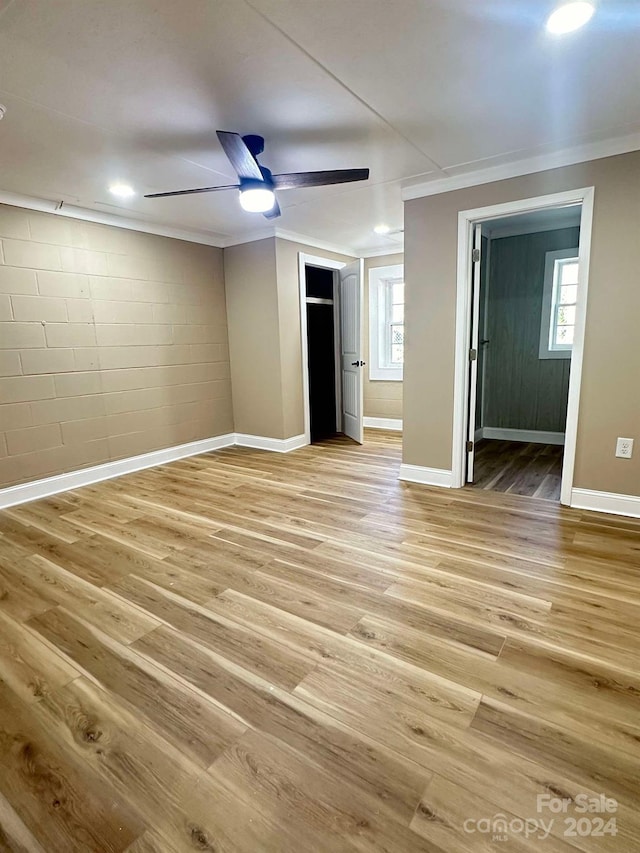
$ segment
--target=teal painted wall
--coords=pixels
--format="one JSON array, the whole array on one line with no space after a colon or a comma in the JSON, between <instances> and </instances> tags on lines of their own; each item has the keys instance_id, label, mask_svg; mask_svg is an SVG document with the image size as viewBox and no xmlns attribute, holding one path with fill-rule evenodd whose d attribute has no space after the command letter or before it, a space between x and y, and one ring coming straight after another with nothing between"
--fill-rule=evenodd
<instances>
[{"instance_id":1,"label":"teal painted wall","mask_svg":"<svg viewBox=\"0 0 640 853\"><path fill-rule=\"evenodd\" d=\"M486 362L483 425L487 427L564 432L565 427L570 367L570 359L539 359L539 346L545 260L546 252L578 246L579 227L494 239L490 242L486 336L489 340L483 356Z\"/></svg>"}]
</instances>

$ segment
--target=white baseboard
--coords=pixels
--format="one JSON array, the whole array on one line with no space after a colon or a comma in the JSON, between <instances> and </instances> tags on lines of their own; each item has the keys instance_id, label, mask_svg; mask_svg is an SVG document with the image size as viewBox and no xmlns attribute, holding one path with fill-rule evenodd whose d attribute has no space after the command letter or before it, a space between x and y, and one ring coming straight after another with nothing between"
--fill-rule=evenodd
<instances>
[{"instance_id":1,"label":"white baseboard","mask_svg":"<svg viewBox=\"0 0 640 853\"><path fill-rule=\"evenodd\" d=\"M431 468L405 464L400 465L399 480L434 486L449 488L453 487L453 472L449 470Z\"/></svg>"},{"instance_id":2,"label":"white baseboard","mask_svg":"<svg viewBox=\"0 0 640 853\"><path fill-rule=\"evenodd\" d=\"M606 513L640 518L640 497L576 488L572 488L570 506L579 509L584 509Z\"/></svg>"},{"instance_id":3,"label":"white baseboard","mask_svg":"<svg viewBox=\"0 0 640 853\"><path fill-rule=\"evenodd\" d=\"M289 452L304 446L308 443L303 435L282 440L265 437L232 433L154 451L140 455L110 462L6 488L0 490L0 510L74 489L188 457L236 445L283 453Z\"/></svg>"},{"instance_id":4,"label":"white baseboard","mask_svg":"<svg viewBox=\"0 0 640 853\"><path fill-rule=\"evenodd\" d=\"M363 417L363 424L365 428L379 429L383 430L402 431L403 427L402 419L381 418L373 417Z\"/></svg>"},{"instance_id":5,"label":"white baseboard","mask_svg":"<svg viewBox=\"0 0 640 853\"><path fill-rule=\"evenodd\" d=\"M43 479L6 488L0 490L0 509L48 497L56 494L192 456L236 445L283 453L298 449L308 444L304 435L282 439L232 433L192 442ZM635 496L573 488L571 495L571 507L640 518L640 496ZM399 475L400 480L427 485L449 488L453 486L453 471L401 464Z\"/></svg>"},{"instance_id":6,"label":"white baseboard","mask_svg":"<svg viewBox=\"0 0 640 853\"><path fill-rule=\"evenodd\" d=\"M282 453L286 453L298 449L305 446L309 443L304 434L285 439L277 439L266 437L244 434L235 434L235 444L246 447Z\"/></svg>"},{"instance_id":7,"label":"white baseboard","mask_svg":"<svg viewBox=\"0 0 640 853\"><path fill-rule=\"evenodd\" d=\"M0 509L51 496L56 494L124 475L130 473L174 461L183 458L208 452L236 444L234 433L192 442L94 466L6 488L0 490Z\"/></svg>"},{"instance_id":8,"label":"white baseboard","mask_svg":"<svg viewBox=\"0 0 640 853\"><path fill-rule=\"evenodd\" d=\"M484 427L481 430L482 438L532 443L564 445L565 441L565 434L562 432L558 432L531 430L525 430L504 428Z\"/></svg>"}]
</instances>

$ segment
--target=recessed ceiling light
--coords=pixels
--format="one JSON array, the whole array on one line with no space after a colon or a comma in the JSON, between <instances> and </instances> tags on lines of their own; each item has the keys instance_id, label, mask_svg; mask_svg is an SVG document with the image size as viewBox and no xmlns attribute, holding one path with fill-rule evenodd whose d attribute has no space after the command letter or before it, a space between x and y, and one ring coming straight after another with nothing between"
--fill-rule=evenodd
<instances>
[{"instance_id":1,"label":"recessed ceiling light","mask_svg":"<svg viewBox=\"0 0 640 853\"><path fill-rule=\"evenodd\" d=\"M595 7L593 3L580 1L581 2L571 2L558 7L550 16L547 21L547 29L550 33L557 34L563 34L571 32L578 29L586 24L591 18L595 11Z\"/></svg>"},{"instance_id":2,"label":"recessed ceiling light","mask_svg":"<svg viewBox=\"0 0 640 853\"><path fill-rule=\"evenodd\" d=\"M380 235L384 235L388 234L391 230L390 226L386 224L381 224L374 227L374 232Z\"/></svg>"},{"instance_id":3,"label":"recessed ceiling light","mask_svg":"<svg viewBox=\"0 0 640 853\"><path fill-rule=\"evenodd\" d=\"M135 195L135 190L129 185L122 183L116 183L109 186L109 191L114 195L120 198L129 198Z\"/></svg>"}]
</instances>

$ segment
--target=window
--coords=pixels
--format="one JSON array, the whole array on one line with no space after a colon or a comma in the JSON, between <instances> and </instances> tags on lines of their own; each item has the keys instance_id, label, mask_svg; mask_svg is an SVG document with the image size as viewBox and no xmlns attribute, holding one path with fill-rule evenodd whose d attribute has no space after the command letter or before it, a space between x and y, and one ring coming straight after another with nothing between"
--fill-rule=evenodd
<instances>
[{"instance_id":1,"label":"window","mask_svg":"<svg viewBox=\"0 0 640 853\"><path fill-rule=\"evenodd\" d=\"M548 252L546 256L542 311L539 355L540 359L554 359L571 358L575 326L578 283L578 248Z\"/></svg>"},{"instance_id":2,"label":"window","mask_svg":"<svg viewBox=\"0 0 640 853\"><path fill-rule=\"evenodd\" d=\"M403 377L404 349L404 269L402 264L371 269L369 273L370 347L370 362L369 379L374 380L401 381Z\"/></svg>"}]
</instances>

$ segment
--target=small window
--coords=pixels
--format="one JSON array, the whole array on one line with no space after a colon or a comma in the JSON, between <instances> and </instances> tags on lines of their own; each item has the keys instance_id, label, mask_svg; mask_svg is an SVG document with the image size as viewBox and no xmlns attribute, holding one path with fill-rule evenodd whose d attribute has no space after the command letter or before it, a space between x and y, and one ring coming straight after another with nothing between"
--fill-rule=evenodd
<instances>
[{"instance_id":1,"label":"small window","mask_svg":"<svg viewBox=\"0 0 640 853\"><path fill-rule=\"evenodd\" d=\"M369 273L370 345L370 367L369 376L371 380L401 381L403 377L404 349L404 269L402 264L371 269Z\"/></svg>"},{"instance_id":2,"label":"small window","mask_svg":"<svg viewBox=\"0 0 640 853\"><path fill-rule=\"evenodd\" d=\"M573 248L546 253L539 354L540 359L554 359L571 358L575 328L577 296L579 281L578 248Z\"/></svg>"}]
</instances>

